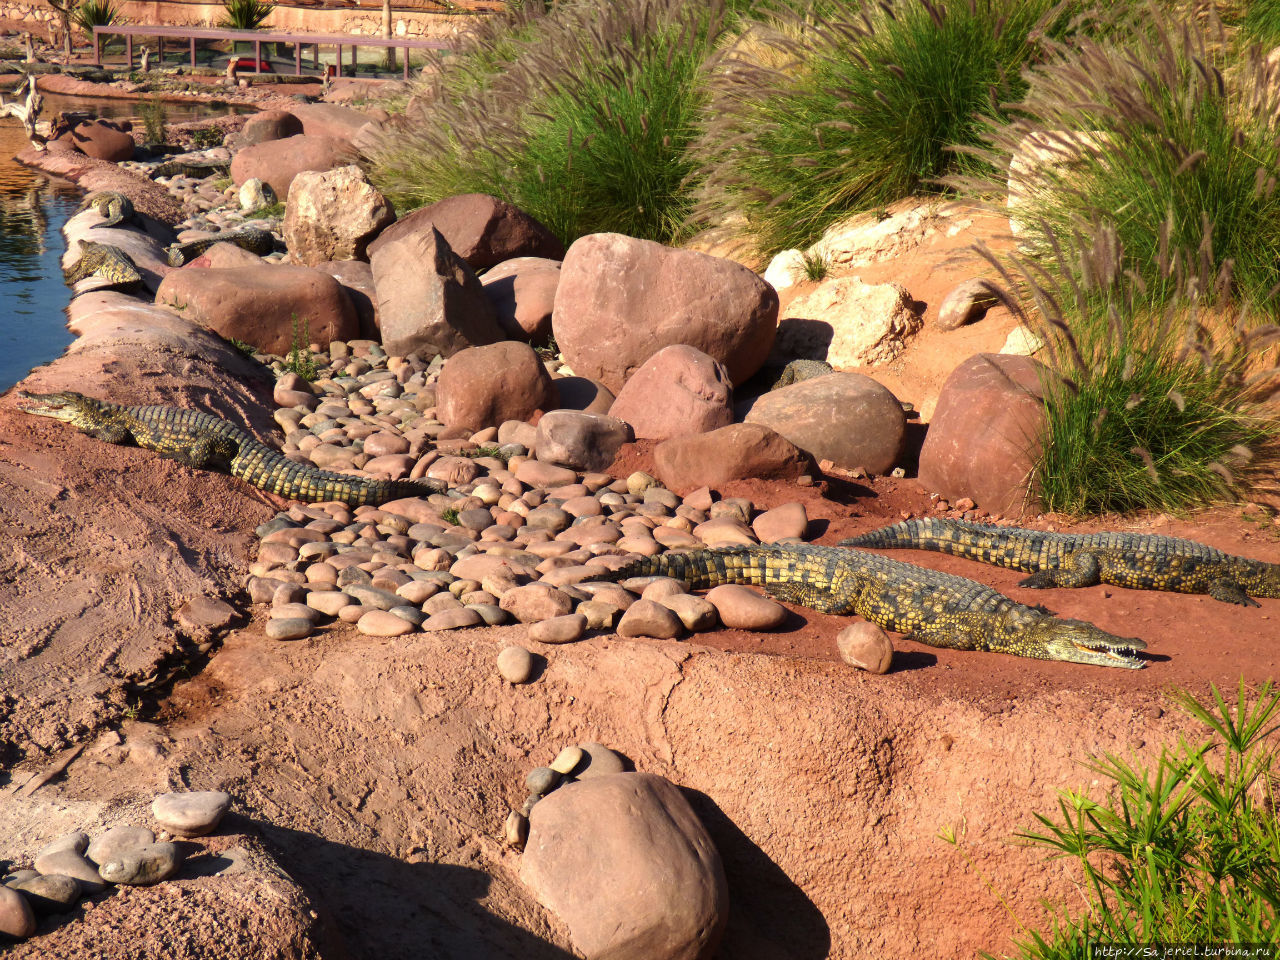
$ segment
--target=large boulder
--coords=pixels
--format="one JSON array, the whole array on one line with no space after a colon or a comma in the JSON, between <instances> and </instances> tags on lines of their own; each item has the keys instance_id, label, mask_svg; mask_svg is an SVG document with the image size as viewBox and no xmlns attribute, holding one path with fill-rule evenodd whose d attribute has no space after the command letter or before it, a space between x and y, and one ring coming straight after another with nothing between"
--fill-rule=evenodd
<instances>
[{"instance_id":1,"label":"large boulder","mask_svg":"<svg viewBox=\"0 0 1280 960\"><path fill-rule=\"evenodd\" d=\"M432 228L424 232L414 232L370 248L372 270L377 296L378 320L384 347L390 353L404 355L415 351L449 357L466 347L496 343L505 339L493 307L477 277L465 261L456 254L441 233Z\"/></svg>"},{"instance_id":2,"label":"large boulder","mask_svg":"<svg viewBox=\"0 0 1280 960\"><path fill-rule=\"evenodd\" d=\"M548 229L535 219L509 203L485 194L465 194L448 198L413 211L385 230L370 246L371 255L383 244L397 241L409 236L424 234L433 228L443 235L457 254L477 271L520 256L559 259L564 255L563 246Z\"/></svg>"},{"instance_id":3,"label":"large boulder","mask_svg":"<svg viewBox=\"0 0 1280 960\"><path fill-rule=\"evenodd\" d=\"M566 924L575 947L589 960L706 960L714 955L728 917L728 890L721 859L701 822L677 787L654 774L624 772L591 777L559 788L532 807L528 842L521 863L521 877L541 902Z\"/></svg>"},{"instance_id":4,"label":"large boulder","mask_svg":"<svg viewBox=\"0 0 1280 960\"><path fill-rule=\"evenodd\" d=\"M239 134L239 142L245 146L296 136L304 132L302 123L293 113L280 110L267 110L253 115L247 119Z\"/></svg>"},{"instance_id":5,"label":"large boulder","mask_svg":"<svg viewBox=\"0 0 1280 960\"><path fill-rule=\"evenodd\" d=\"M944 384L920 454L919 483L927 490L952 500L967 497L990 512L1010 515L1041 510L1031 486L1032 470L1041 450L1041 436L1044 426L1044 386L1053 379L1048 367L1030 357L999 354L978 354L959 364Z\"/></svg>"},{"instance_id":6,"label":"large boulder","mask_svg":"<svg viewBox=\"0 0 1280 960\"><path fill-rule=\"evenodd\" d=\"M299 134L246 147L235 154L230 168L231 176L237 186L243 185L248 179L258 178L270 186L279 198L286 199L294 178L302 171L325 171L349 164L354 160L354 151L348 143L337 138Z\"/></svg>"},{"instance_id":7,"label":"large boulder","mask_svg":"<svg viewBox=\"0 0 1280 960\"><path fill-rule=\"evenodd\" d=\"M897 357L905 347L905 340L921 328L922 320L909 293L898 284L867 284L854 277L844 277L824 282L819 287L789 304L779 325L775 351L782 356L825 360L836 367L843 368L888 362Z\"/></svg>"},{"instance_id":8,"label":"large boulder","mask_svg":"<svg viewBox=\"0 0 1280 960\"><path fill-rule=\"evenodd\" d=\"M553 315L553 333L565 359L576 374L599 380L616 393L645 361L663 347L681 343L695 347L726 366L733 384L741 383L763 365L774 342L779 304L776 292L752 271L732 261L607 232L582 237L573 244L565 257Z\"/></svg>"},{"instance_id":9,"label":"large boulder","mask_svg":"<svg viewBox=\"0 0 1280 960\"><path fill-rule=\"evenodd\" d=\"M518 257L496 265L481 277L485 292L494 305L499 323L510 338L526 340L536 345L546 344L551 336L554 300L560 277L561 265L560 261L539 257Z\"/></svg>"},{"instance_id":10,"label":"large boulder","mask_svg":"<svg viewBox=\"0 0 1280 960\"><path fill-rule=\"evenodd\" d=\"M437 416L449 429L463 428L473 432L511 420L529 420L538 410L545 411L554 406L556 392L549 375L529 344L507 341L495 344L464 349L455 354L445 363L436 386Z\"/></svg>"},{"instance_id":11,"label":"large boulder","mask_svg":"<svg viewBox=\"0 0 1280 960\"><path fill-rule=\"evenodd\" d=\"M55 128L50 142L79 151L96 159L117 163L132 159L135 147L133 136L125 126L109 120L96 119L80 122L69 128Z\"/></svg>"},{"instance_id":12,"label":"large boulder","mask_svg":"<svg viewBox=\"0 0 1280 960\"><path fill-rule=\"evenodd\" d=\"M376 289L371 265L361 260L342 260L315 264L314 268L333 276L340 283L355 307L360 324L360 335L362 339L378 340L380 336L378 324Z\"/></svg>"},{"instance_id":13,"label":"large boulder","mask_svg":"<svg viewBox=\"0 0 1280 960\"><path fill-rule=\"evenodd\" d=\"M289 112L297 118L301 125L301 132L310 136L322 136L351 142L355 136L371 119L368 114L350 107L332 103L323 102L314 104L298 103L290 106Z\"/></svg>"},{"instance_id":14,"label":"large boulder","mask_svg":"<svg viewBox=\"0 0 1280 960\"><path fill-rule=\"evenodd\" d=\"M811 458L794 444L769 427L755 423L731 424L707 433L676 437L658 444L654 449L655 473L666 487L681 494L704 487L721 490L730 481L749 478L793 480L811 470Z\"/></svg>"},{"instance_id":15,"label":"large boulder","mask_svg":"<svg viewBox=\"0 0 1280 960\"><path fill-rule=\"evenodd\" d=\"M294 260L308 266L314 266L327 261L357 260L365 257L369 241L396 218L392 204L366 179L359 166L349 165L326 171L304 171L297 174L291 187L283 227L284 240Z\"/></svg>"},{"instance_id":16,"label":"large boulder","mask_svg":"<svg viewBox=\"0 0 1280 960\"><path fill-rule=\"evenodd\" d=\"M767 425L818 460L828 460L845 469L862 468L871 473L885 474L897 464L903 452L906 430L906 419L900 402L889 390L871 378L855 373L834 373L772 391L757 398L745 418L746 422Z\"/></svg>"},{"instance_id":17,"label":"large boulder","mask_svg":"<svg viewBox=\"0 0 1280 960\"><path fill-rule=\"evenodd\" d=\"M264 264L259 266L173 271L167 275L156 293L156 303L169 307L185 319L205 327L228 339L242 340L265 352L283 355L298 341L304 349L311 342L325 349L332 340L348 340L356 337L360 329L354 307L336 279L326 273L308 267Z\"/></svg>"},{"instance_id":18,"label":"large boulder","mask_svg":"<svg viewBox=\"0 0 1280 960\"><path fill-rule=\"evenodd\" d=\"M555 410L545 414L538 422L534 447L538 460L582 471L597 472L607 469L624 443L633 439L633 434L627 423L613 417L573 410Z\"/></svg>"},{"instance_id":19,"label":"large boulder","mask_svg":"<svg viewBox=\"0 0 1280 960\"><path fill-rule=\"evenodd\" d=\"M677 344L660 350L647 360L627 381L609 411L610 416L630 423L637 438L657 440L694 433L704 433L733 423L732 387L726 367L694 347Z\"/></svg>"}]
</instances>

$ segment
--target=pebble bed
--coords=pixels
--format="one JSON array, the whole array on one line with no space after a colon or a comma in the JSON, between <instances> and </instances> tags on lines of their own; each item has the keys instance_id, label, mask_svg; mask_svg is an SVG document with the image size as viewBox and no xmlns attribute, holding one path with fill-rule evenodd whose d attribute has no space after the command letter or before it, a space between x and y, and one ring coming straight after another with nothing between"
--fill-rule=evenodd
<instances>
[{"instance_id":1,"label":"pebble bed","mask_svg":"<svg viewBox=\"0 0 1280 960\"><path fill-rule=\"evenodd\" d=\"M261 541L247 586L254 602L273 604L267 634L279 640L302 639L333 619L355 624L362 633L383 636L513 622L531 623L530 639L550 644L575 641L591 630L664 639L717 628L768 629L782 624L784 607L741 586L718 587L705 599L690 595L673 579L647 577L619 584L587 582L643 556L675 550L775 541L800 541L809 523L802 504L791 503L757 515L753 503L737 497L714 502L705 488L682 499L642 472L620 480L603 473L582 473L530 457L537 430L517 420L461 438L445 438L446 426L435 418L435 387L442 361L389 356L373 341L338 342L311 358L319 370L311 383L284 370L283 360L263 357L278 371L276 421L285 433L284 454L320 468L373 477L428 477L449 483L448 493L353 509L341 504L297 504L257 529ZM502 674L512 683L525 682L533 669L517 657L504 660Z\"/></svg>"}]
</instances>

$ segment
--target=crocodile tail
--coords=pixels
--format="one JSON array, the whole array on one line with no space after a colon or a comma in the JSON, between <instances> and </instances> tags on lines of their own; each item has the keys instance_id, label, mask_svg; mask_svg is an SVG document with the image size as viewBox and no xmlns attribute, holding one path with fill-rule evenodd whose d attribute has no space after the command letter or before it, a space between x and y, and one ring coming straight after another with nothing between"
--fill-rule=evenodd
<instances>
[{"instance_id":1,"label":"crocodile tail","mask_svg":"<svg viewBox=\"0 0 1280 960\"><path fill-rule=\"evenodd\" d=\"M616 582L632 578L650 576L664 576L687 583L690 589L705 589L727 583L744 583L761 584L765 582L766 564L764 556L758 548L735 547L660 554L642 558L613 571L599 575L596 579Z\"/></svg>"},{"instance_id":2,"label":"crocodile tail","mask_svg":"<svg viewBox=\"0 0 1280 960\"><path fill-rule=\"evenodd\" d=\"M886 549L907 548L928 549L932 547L921 546L924 542L937 535L934 518L921 518L906 521L839 541L838 545L842 547L853 547Z\"/></svg>"}]
</instances>

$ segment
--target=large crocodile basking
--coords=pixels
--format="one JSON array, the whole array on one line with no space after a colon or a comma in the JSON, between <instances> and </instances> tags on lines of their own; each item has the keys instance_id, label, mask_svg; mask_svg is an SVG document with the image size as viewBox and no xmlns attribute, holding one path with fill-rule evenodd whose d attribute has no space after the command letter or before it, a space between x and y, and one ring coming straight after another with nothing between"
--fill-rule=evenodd
<instances>
[{"instance_id":1,"label":"large crocodile basking","mask_svg":"<svg viewBox=\"0 0 1280 960\"><path fill-rule=\"evenodd\" d=\"M115 191L101 191L88 196L78 209L84 210L92 207L104 219L94 228L113 228L134 219L136 215L135 209L130 199L122 193Z\"/></svg>"},{"instance_id":2,"label":"large crocodile basking","mask_svg":"<svg viewBox=\"0 0 1280 960\"><path fill-rule=\"evenodd\" d=\"M167 250L168 263L172 266L179 267L199 256L217 243L230 243L257 255L262 256L269 254L275 249L275 239L269 231L254 227L246 227L240 229L171 245Z\"/></svg>"},{"instance_id":3,"label":"large crocodile basking","mask_svg":"<svg viewBox=\"0 0 1280 960\"><path fill-rule=\"evenodd\" d=\"M1020 585L1033 588L1090 586L1101 583L1137 589L1204 594L1226 603L1259 606L1251 597L1280 598L1280 565L1232 555L1198 542L1159 535L1116 532L1065 534L939 518L926 518L904 522L839 542L841 546L879 549L904 548L936 551L1031 573Z\"/></svg>"},{"instance_id":4,"label":"large crocodile basking","mask_svg":"<svg viewBox=\"0 0 1280 960\"><path fill-rule=\"evenodd\" d=\"M256 487L281 496L309 502L339 501L350 506L375 505L405 497L419 497L445 491L444 483L434 480L378 480L334 473L293 461L251 437L248 433L228 421L207 412L163 406L123 406L69 391L43 395L18 391L18 407L28 413L64 421L98 439L117 444L134 443L190 467L224 470Z\"/></svg>"},{"instance_id":5,"label":"large crocodile basking","mask_svg":"<svg viewBox=\"0 0 1280 960\"><path fill-rule=\"evenodd\" d=\"M132 258L119 247L94 241L79 240L80 257L64 275L65 281L69 286L89 277L96 277L110 281L111 285L126 286L140 282L142 278Z\"/></svg>"},{"instance_id":6,"label":"large crocodile basking","mask_svg":"<svg viewBox=\"0 0 1280 960\"><path fill-rule=\"evenodd\" d=\"M1135 653L1146 645L1138 639L1116 637L1084 621L1057 618L1039 608L1025 606L977 582L857 550L811 545L737 546L733 547L661 554L636 561L593 579L615 581L658 574L686 582L694 590L730 583L762 585L775 598L834 615L856 615L930 646L1005 653L1032 658L1136 669L1146 665Z\"/></svg>"}]
</instances>

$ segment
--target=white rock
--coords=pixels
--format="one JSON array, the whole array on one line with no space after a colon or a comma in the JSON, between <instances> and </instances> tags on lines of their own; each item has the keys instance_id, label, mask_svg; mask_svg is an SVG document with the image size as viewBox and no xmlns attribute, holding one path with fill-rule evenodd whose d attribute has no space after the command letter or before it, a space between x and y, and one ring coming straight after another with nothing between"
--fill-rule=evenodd
<instances>
[{"instance_id":1,"label":"white rock","mask_svg":"<svg viewBox=\"0 0 1280 960\"><path fill-rule=\"evenodd\" d=\"M1044 348L1045 342L1038 334L1024 325L1019 325L1011 331L999 353L1015 355L1030 356Z\"/></svg>"},{"instance_id":2,"label":"white rock","mask_svg":"<svg viewBox=\"0 0 1280 960\"><path fill-rule=\"evenodd\" d=\"M777 290L782 290L797 284L806 277L804 255L799 249L789 249L778 253L771 261L762 276L764 280L773 286Z\"/></svg>"},{"instance_id":3,"label":"white rock","mask_svg":"<svg viewBox=\"0 0 1280 960\"><path fill-rule=\"evenodd\" d=\"M826 359L833 367L841 368L892 361L905 348L905 340L921 328L922 320L908 291L898 284L867 284L855 277L843 277L824 282L812 292L793 301L787 308L779 326L775 349L779 354Z\"/></svg>"}]
</instances>

